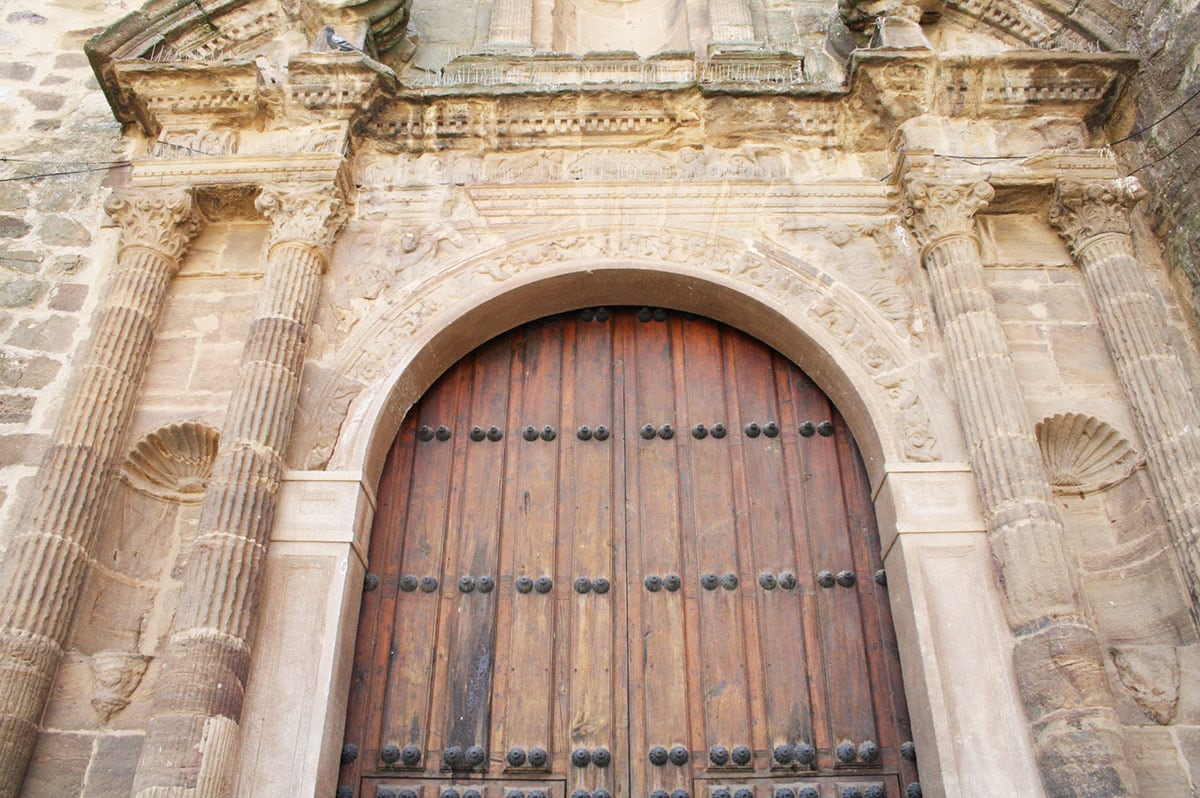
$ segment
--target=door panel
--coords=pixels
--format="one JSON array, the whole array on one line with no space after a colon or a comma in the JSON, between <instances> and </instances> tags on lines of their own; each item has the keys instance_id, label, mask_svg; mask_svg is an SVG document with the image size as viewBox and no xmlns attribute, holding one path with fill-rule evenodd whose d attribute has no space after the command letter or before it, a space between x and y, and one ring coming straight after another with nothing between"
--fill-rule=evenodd
<instances>
[{"instance_id":1,"label":"door panel","mask_svg":"<svg viewBox=\"0 0 1200 798\"><path fill-rule=\"evenodd\" d=\"M869 491L854 441L827 399L798 369L758 342L717 323L680 314L620 309L549 318L499 337L449 370L409 414L397 437L381 484L369 565L381 587L364 595L348 715L342 783L365 795L534 796L661 798L784 795L807 787L836 798L856 784L864 794L898 795L916 771L898 752L909 734L886 590L873 579L882 566Z\"/></svg>"}]
</instances>

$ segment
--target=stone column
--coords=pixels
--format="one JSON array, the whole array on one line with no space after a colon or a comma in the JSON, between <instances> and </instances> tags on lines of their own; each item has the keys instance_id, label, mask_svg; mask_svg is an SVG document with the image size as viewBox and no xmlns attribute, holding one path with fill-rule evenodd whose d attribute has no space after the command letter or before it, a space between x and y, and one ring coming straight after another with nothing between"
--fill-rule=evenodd
<instances>
[{"instance_id":1,"label":"stone column","mask_svg":"<svg viewBox=\"0 0 1200 798\"><path fill-rule=\"evenodd\" d=\"M969 456L983 504L990 544L1005 598L1007 621L1015 636L1014 669L1032 734L1047 796L1132 796L1138 793L1132 769L1127 760L1123 730L1115 713L1100 646L1087 618L1075 576L1075 565L1064 547L1064 530L991 293L985 282L973 222L974 213L987 205L995 192L987 182L944 182L919 174L908 176L904 215L922 246L922 259L929 275L934 309L940 325Z\"/></svg>"},{"instance_id":2,"label":"stone column","mask_svg":"<svg viewBox=\"0 0 1200 798\"><path fill-rule=\"evenodd\" d=\"M178 269L184 250L201 225L188 190L125 190L111 194L104 207L122 229L116 264L94 322L94 329L76 373L18 527L0 567L0 796L13 796L19 790L86 571L93 559L93 546L115 472L169 282Z\"/></svg>"},{"instance_id":3,"label":"stone column","mask_svg":"<svg viewBox=\"0 0 1200 798\"><path fill-rule=\"evenodd\" d=\"M1104 181L1059 180L1049 215L1051 223L1058 228L1080 266L1137 427L1147 450L1147 471L1163 504L1165 515L1188 583L1194 620L1200 610L1200 460L1200 410L1179 357L1171 345L1162 320L1164 312L1133 249L1128 210L1146 194L1135 178Z\"/></svg>"},{"instance_id":4,"label":"stone column","mask_svg":"<svg viewBox=\"0 0 1200 798\"><path fill-rule=\"evenodd\" d=\"M222 431L220 448L201 513L196 540L188 554L173 634L166 647L134 790L136 796L207 796L214 798L232 795L242 704L264 562L283 470L282 461L299 392L307 339L331 245L345 217L343 202L333 185L263 189L256 206L273 223L263 282Z\"/></svg>"}]
</instances>

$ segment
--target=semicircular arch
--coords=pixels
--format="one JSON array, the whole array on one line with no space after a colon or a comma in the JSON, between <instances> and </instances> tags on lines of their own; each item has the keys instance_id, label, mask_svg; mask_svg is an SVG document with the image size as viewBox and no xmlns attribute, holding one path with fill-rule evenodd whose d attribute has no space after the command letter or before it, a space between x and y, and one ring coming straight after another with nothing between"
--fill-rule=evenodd
<instances>
[{"instance_id":1,"label":"semicircular arch","mask_svg":"<svg viewBox=\"0 0 1200 798\"><path fill-rule=\"evenodd\" d=\"M858 440L873 484L878 485L885 462L961 461L962 446L949 399L932 373L929 354L916 351L872 306L835 275L773 248L679 231L574 231L525 239L440 269L425 283L380 296L380 309L360 323L335 354L333 371L340 381L363 386L336 425L336 438L326 467L332 470L360 470L373 485L405 413L443 371L484 342L523 323L552 314L595 305L655 305L707 316L742 330L776 349L806 372L833 399Z\"/></svg>"}]
</instances>

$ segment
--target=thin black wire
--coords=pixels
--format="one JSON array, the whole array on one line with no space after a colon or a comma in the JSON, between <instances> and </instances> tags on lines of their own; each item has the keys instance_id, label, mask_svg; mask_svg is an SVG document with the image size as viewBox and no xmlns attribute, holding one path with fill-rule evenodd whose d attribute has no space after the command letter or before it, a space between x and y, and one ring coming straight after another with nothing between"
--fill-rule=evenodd
<instances>
[{"instance_id":1,"label":"thin black wire","mask_svg":"<svg viewBox=\"0 0 1200 798\"><path fill-rule=\"evenodd\" d=\"M1200 127L1194 132L1172 149L1158 158L1142 165L1130 172L1131 175L1169 158L1191 141L1200 135Z\"/></svg>"},{"instance_id":2,"label":"thin black wire","mask_svg":"<svg viewBox=\"0 0 1200 798\"><path fill-rule=\"evenodd\" d=\"M1133 132L1117 141L1111 142L1110 147L1123 143L1144 133L1152 129L1159 124L1172 116L1190 102L1200 96L1200 89L1199 88L1181 103L1169 112L1160 118L1140 129Z\"/></svg>"},{"instance_id":3,"label":"thin black wire","mask_svg":"<svg viewBox=\"0 0 1200 798\"><path fill-rule=\"evenodd\" d=\"M0 178L0 182L12 182L28 180L33 180L42 178L78 174L103 171L131 166L133 162L128 161L124 162L113 162L111 165L80 169L41 173L29 175Z\"/></svg>"}]
</instances>

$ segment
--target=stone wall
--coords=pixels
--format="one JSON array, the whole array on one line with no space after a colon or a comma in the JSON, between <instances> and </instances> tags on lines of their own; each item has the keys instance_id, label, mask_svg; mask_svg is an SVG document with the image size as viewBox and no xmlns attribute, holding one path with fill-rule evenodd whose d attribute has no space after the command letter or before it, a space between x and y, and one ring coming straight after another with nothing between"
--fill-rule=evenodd
<instances>
[{"instance_id":1,"label":"stone wall","mask_svg":"<svg viewBox=\"0 0 1200 798\"><path fill-rule=\"evenodd\" d=\"M119 124L114 120L83 53L83 42L131 8L133 4L108 0L21 1L0 3L0 157L0 302L0 529L10 529L22 484L35 470L70 371L66 366L81 340L103 274L101 265L110 258L115 236L99 205L107 186L122 179L126 169L96 167L126 157ZM74 172L35 180L18 179L23 176L56 172Z\"/></svg>"},{"instance_id":2,"label":"stone wall","mask_svg":"<svg viewBox=\"0 0 1200 798\"><path fill-rule=\"evenodd\" d=\"M1130 172L1160 158L1164 159L1136 173L1152 191L1145 205L1155 233L1161 238L1182 293L1189 294L1194 314L1200 305L1200 198L1195 181L1200 172L1200 136L1195 135L1200 123L1200 96L1167 119L1129 142L1114 148ZM1200 42L1195 33L1200 23L1200 7L1195 0L1154 0L1130 5L1142 10L1129 31L1128 47L1145 59L1136 87L1136 109L1120 134L1139 130L1159 119L1200 89Z\"/></svg>"}]
</instances>

